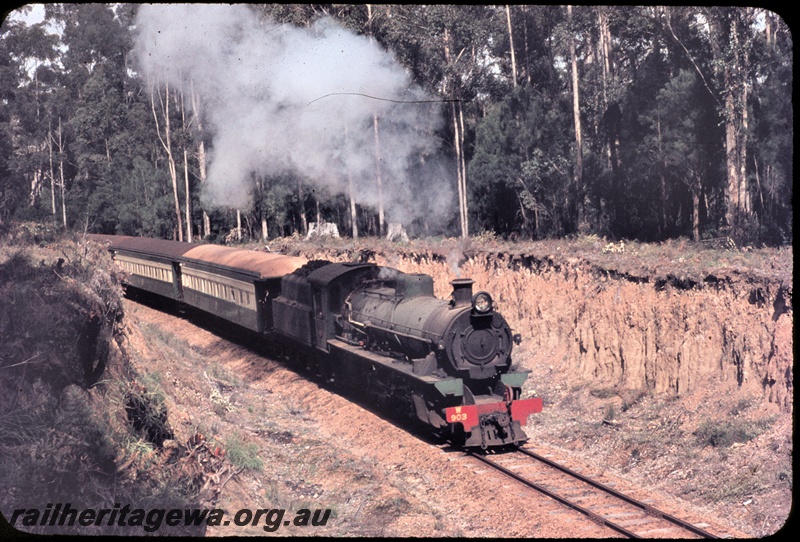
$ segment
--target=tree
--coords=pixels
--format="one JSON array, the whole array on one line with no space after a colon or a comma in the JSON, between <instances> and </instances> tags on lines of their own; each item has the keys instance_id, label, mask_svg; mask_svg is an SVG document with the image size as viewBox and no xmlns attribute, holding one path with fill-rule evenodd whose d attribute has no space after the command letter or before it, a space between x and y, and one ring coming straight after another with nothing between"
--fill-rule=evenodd
<instances>
[{"instance_id":1,"label":"tree","mask_svg":"<svg viewBox=\"0 0 800 542\"><path fill-rule=\"evenodd\" d=\"M425 88L436 93L450 103L444 112L447 116L443 137L447 142L452 158L458 196L458 226L461 237L469 236L469 186L467 165L471 157L471 146L474 136L474 127L484 109L484 100L493 92L497 77L494 72L501 60L495 54L490 37L507 36L506 11L489 6L469 5L456 6L446 5L420 6L415 4L391 7L391 17L385 17L373 25L376 37L387 47L392 49L398 60L409 68L416 82Z\"/></svg>"},{"instance_id":2,"label":"tree","mask_svg":"<svg viewBox=\"0 0 800 542\"><path fill-rule=\"evenodd\" d=\"M166 154L168 167L173 193L175 216L175 222L177 230L177 240L183 242L183 233L177 177L177 168L172 149L172 138L170 114L170 99L169 83L165 83L165 95L163 100L160 93L154 89L155 85L151 85L150 96L150 101L158 139ZM158 118L160 112L164 126L162 134ZM158 112L154 95L158 94Z\"/></svg>"},{"instance_id":3,"label":"tree","mask_svg":"<svg viewBox=\"0 0 800 542\"><path fill-rule=\"evenodd\" d=\"M713 147L703 143L713 131L714 115L713 103L693 71L682 70L658 92L655 107L644 115L642 120L650 129L649 135L644 139L640 152L655 158L656 169L662 181L665 199L674 203L669 222L679 223L679 233L690 232L695 241L700 241L701 211L701 199L707 188L706 179L713 178ZM682 209L691 209L689 216L673 216ZM683 195L690 194L690 201L685 201Z\"/></svg>"},{"instance_id":4,"label":"tree","mask_svg":"<svg viewBox=\"0 0 800 542\"><path fill-rule=\"evenodd\" d=\"M367 5L265 5L256 9L286 23L310 26L317 17L328 16L392 51L418 84L443 102L434 132L442 148L425 147L407 160L414 171L412 192L426 182L444 182L459 196L448 227L465 237L478 228L539 238L577 231L655 241L675 236L732 235L743 241L791 242L793 175L792 37L785 22L774 13L754 8L698 7ZM54 219L68 227L93 221L96 230L124 232L194 237L193 214L199 219L198 189L204 181L210 118L203 118L199 96L173 81L157 94L128 66L136 5L46 4L46 24L57 26L59 34L48 34L44 24L29 27L17 20L3 22L0 38L0 218ZM399 167L387 165L397 127L414 124L396 110L376 107L370 118L349 125L351 140L357 130L369 130L369 140L346 152L364 155L348 198L346 171L338 171L341 194L321 194L309 178L287 175L278 186L279 175L253 178L258 204L241 212L242 225L252 232L260 221L262 237L300 231L312 214L359 233L383 232L384 196ZM236 214L214 212L214 235L235 226ZM377 195L374 210L357 200L365 177ZM428 177L428 166L447 156L448 177ZM203 234L213 235L208 213L203 210Z\"/></svg>"},{"instance_id":5,"label":"tree","mask_svg":"<svg viewBox=\"0 0 800 542\"><path fill-rule=\"evenodd\" d=\"M763 227L762 240L774 244L791 244L793 236L793 122L792 43L791 34L785 22L774 13L764 12L765 21L764 34L757 42L760 46L753 58L759 68L753 86L751 136L752 146L749 155L752 159L750 181L755 183L753 209L759 219L759 224Z\"/></svg>"},{"instance_id":6,"label":"tree","mask_svg":"<svg viewBox=\"0 0 800 542\"><path fill-rule=\"evenodd\" d=\"M205 184L207 177L207 166L204 123L202 117L201 111L200 98L195 91L193 84L190 88L190 93L196 136L195 135L197 149L195 154L198 162L199 181L201 185ZM203 226L203 237L208 238L211 234L211 229L210 218L207 211L203 208L202 212Z\"/></svg>"},{"instance_id":7,"label":"tree","mask_svg":"<svg viewBox=\"0 0 800 542\"><path fill-rule=\"evenodd\" d=\"M44 179L49 170L47 118L55 81L54 73L50 66L57 54L55 37L47 32L44 23L28 26L19 20L6 19L0 28L0 121L0 223L12 216L20 204L37 205L42 192ZM50 175L50 188L52 197L53 179Z\"/></svg>"},{"instance_id":8,"label":"tree","mask_svg":"<svg viewBox=\"0 0 800 542\"><path fill-rule=\"evenodd\" d=\"M570 65L573 114L575 145L575 160L573 169L576 219L579 226L583 223L583 136L581 126L581 117L579 83L578 69L576 49L574 30L570 29L569 36L569 43ZM573 21L572 12L572 5L567 6L568 22L571 26Z\"/></svg>"},{"instance_id":9,"label":"tree","mask_svg":"<svg viewBox=\"0 0 800 542\"><path fill-rule=\"evenodd\" d=\"M513 31L511 19L511 13L510 6L506 5L505 7L507 22L509 42L509 48L511 61L512 77L512 86L515 90L517 86L517 68L515 52L513 40Z\"/></svg>"},{"instance_id":10,"label":"tree","mask_svg":"<svg viewBox=\"0 0 800 542\"><path fill-rule=\"evenodd\" d=\"M569 129L571 121L568 96L564 95L553 98L526 85L513 92L503 101L490 109L478 128L474 156L470 163L473 182L473 208L482 227L501 233L517 232L533 238L541 238L564 233L570 214L568 193L571 183L569 165L572 159Z\"/></svg>"},{"instance_id":11,"label":"tree","mask_svg":"<svg viewBox=\"0 0 800 542\"><path fill-rule=\"evenodd\" d=\"M752 213L751 197L746 172L747 163L748 111L748 98L751 81L749 74L749 58L752 39L753 8L728 8L716 7L703 10L709 26L708 38L714 59L714 74L718 87L721 91L723 104L722 113L725 130L726 170L726 204L725 221L735 235L740 235Z\"/></svg>"}]
</instances>

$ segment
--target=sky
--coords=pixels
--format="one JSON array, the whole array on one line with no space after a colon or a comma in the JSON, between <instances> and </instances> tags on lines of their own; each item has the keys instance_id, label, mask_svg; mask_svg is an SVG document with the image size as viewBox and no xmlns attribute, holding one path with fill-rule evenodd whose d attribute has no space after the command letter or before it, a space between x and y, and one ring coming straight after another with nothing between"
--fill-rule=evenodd
<instances>
[{"instance_id":1,"label":"sky","mask_svg":"<svg viewBox=\"0 0 800 542\"><path fill-rule=\"evenodd\" d=\"M41 22L44 18L44 4L24 4L32 8L27 14L19 7L15 8L9 13L9 17L14 18L19 18L24 21L29 25L35 24ZM3 9L4 16L6 12L6 6Z\"/></svg>"}]
</instances>

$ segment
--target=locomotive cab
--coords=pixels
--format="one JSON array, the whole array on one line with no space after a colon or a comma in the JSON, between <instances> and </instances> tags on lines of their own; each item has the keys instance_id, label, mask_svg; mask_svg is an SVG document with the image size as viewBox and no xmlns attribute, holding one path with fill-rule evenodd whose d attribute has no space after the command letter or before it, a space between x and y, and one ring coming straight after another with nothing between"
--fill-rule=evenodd
<instances>
[{"instance_id":1,"label":"locomotive cab","mask_svg":"<svg viewBox=\"0 0 800 542\"><path fill-rule=\"evenodd\" d=\"M283 277L281 295L272 301L275 324L275 330L284 335L300 341L305 345L325 352L329 351L328 341L335 337L344 297L363 280L374 275L377 267L373 264L347 263L333 263L325 261L312 261L294 272Z\"/></svg>"}]
</instances>

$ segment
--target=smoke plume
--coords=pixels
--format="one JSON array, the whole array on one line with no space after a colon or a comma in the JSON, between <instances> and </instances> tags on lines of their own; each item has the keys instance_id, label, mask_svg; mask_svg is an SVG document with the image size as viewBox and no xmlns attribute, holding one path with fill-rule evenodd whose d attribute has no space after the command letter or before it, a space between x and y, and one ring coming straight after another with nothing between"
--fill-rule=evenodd
<instances>
[{"instance_id":1,"label":"smoke plume","mask_svg":"<svg viewBox=\"0 0 800 542\"><path fill-rule=\"evenodd\" d=\"M345 30L330 19L321 19L307 29L262 20L246 5L160 4L141 6L137 15L134 53L138 69L150 82L197 93L205 129L212 137L207 181L201 192L204 205L241 208L248 204L255 174L269 177L291 172L332 194L347 193L352 184L357 203L377 208L378 201L374 115L378 117L381 173L387 221L408 222L416 217L447 213L452 207L452 183L443 166L434 159L436 148L434 134L440 121L440 103L411 84L409 76L390 54L368 38Z\"/></svg>"}]
</instances>

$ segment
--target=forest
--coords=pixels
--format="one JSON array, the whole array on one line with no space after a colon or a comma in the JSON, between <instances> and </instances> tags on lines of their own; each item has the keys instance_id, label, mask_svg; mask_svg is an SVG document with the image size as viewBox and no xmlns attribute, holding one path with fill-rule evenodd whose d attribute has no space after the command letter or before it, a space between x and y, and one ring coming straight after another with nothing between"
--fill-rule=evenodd
<instances>
[{"instance_id":1,"label":"forest","mask_svg":"<svg viewBox=\"0 0 800 542\"><path fill-rule=\"evenodd\" d=\"M790 29L779 14L756 7L682 6L235 4L79 4L29 5L7 14L0 28L0 228L13 221L34 221L71 231L149 236L186 241L260 239L307 234L312 224L333 223L344 236L384 236L391 224L401 224L410 235L466 237L487 233L509 239L542 239L581 235L655 242L682 237L696 241L729 237L742 244L778 246L792 243L793 157L793 45Z\"/></svg>"}]
</instances>

